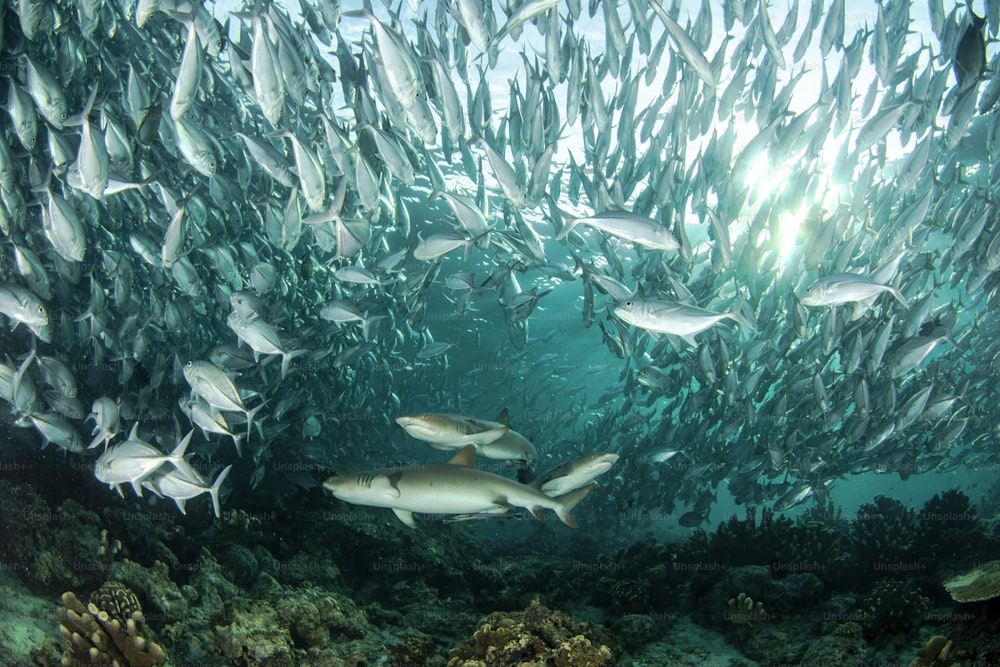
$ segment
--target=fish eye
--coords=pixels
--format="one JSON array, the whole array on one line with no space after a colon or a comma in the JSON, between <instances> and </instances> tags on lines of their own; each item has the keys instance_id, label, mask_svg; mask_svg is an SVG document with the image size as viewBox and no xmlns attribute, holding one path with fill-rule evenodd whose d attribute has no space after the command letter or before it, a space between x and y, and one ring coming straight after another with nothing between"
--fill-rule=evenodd
<instances>
[{"instance_id":1,"label":"fish eye","mask_svg":"<svg viewBox=\"0 0 1000 667\"><path fill-rule=\"evenodd\" d=\"M627 308L631 308L633 304L632 300L627 300L624 302L624 306Z\"/></svg>"},{"instance_id":2,"label":"fish eye","mask_svg":"<svg viewBox=\"0 0 1000 667\"><path fill-rule=\"evenodd\" d=\"M60 118L61 120L65 120L67 116L67 112L65 111L61 111L60 114Z\"/></svg>"},{"instance_id":3,"label":"fish eye","mask_svg":"<svg viewBox=\"0 0 1000 667\"><path fill-rule=\"evenodd\" d=\"M186 365L187 368L192 368L193 366L193 361L188 361Z\"/></svg>"}]
</instances>

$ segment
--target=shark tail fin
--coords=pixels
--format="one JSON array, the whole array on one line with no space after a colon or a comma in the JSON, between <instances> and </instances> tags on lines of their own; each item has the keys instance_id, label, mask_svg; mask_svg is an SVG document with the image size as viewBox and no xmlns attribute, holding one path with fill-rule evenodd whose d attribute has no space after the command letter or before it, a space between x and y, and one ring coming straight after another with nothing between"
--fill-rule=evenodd
<instances>
[{"instance_id":1,"label":"shark tail fin","mask_svg":"<svg viewBox=\"0 0 1000 667\"><path fill-rule=\"evenodd\" d=\"M597 483L591 483L583 487L558 497L556 499L559 503L556 513L560 520L566 525L572 528L577 528L576 520L572 517L571 512L575 507L592 490L597 487Z\"/></svg>"}]
</instances>

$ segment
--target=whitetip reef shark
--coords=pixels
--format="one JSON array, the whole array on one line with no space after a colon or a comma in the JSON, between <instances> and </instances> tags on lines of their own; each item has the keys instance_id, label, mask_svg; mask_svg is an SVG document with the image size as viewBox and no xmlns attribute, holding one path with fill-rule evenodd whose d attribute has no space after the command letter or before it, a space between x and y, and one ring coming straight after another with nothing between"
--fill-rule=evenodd
<instances>
[{"instance_id":1,"label":"whitetip reef shark","mask_svg":"<svg viewBox=\"0 0 1000 667\"><path fill-rule=\"evenodd\" d=\"M514 508L526 508L537 520L542 520L542 509L552 509L564 524L575 529L577 524L571 515L572 509L597 485L593 483L558 497L550 497L535 488L504 477L476 469L474 465L475 445L465 447L445 464L433 465L329 477L322 485L338 498L353 504L390 508L403 523L412 528L416 527L412 513L445 514L469 514L484 513L493 514Z\"/></svg>"}]
</instances>

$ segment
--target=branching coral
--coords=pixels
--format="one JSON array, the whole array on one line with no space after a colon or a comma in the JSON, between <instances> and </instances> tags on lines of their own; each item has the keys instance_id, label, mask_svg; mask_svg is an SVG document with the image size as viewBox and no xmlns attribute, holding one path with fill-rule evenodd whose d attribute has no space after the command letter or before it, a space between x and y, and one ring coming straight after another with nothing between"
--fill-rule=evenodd
<instances>
[{"instance_id":1,"label":"branching coral","mask_svg":"<svg viewBox=\"0 0 1000 667\"><path fill-rule=\"evenodd\" d=\"M907 633L919 626L928 608L928 599L920 594L911 583L897 580L883 580L877 584L865 601L865 630L867 638L872 639L903 633Z\"/></svg>"},{"instance_id":2,"label":"branching coral","mask_svg":"<svg viewBox=\"0 0 1000 667\"><path fill-rule=\"evenodd\" d=\"M876 497L874 503L866 503L860 507L855 521L852 525L851 546L859 561L867 567L878 561L895 561L907 559L916 538L918 524L915 512L905 507L901 501L881 495Z\"/></svg>"},{"instance_id":3,"label":"branching coral","mask_svg":"<svg viewBox=\"0 0 1000 667\"><path fill-rule=\"evenodd\" d=\"M729 598L724 618L734 623L745 625L749 625L757 621L766 619L767 615L764 609L763 603L759 600L755 602L751 597L742 592L735 598Z\"/></svg>"},{"instance_id":4,"label":"branching coral","mask_svg":"<svg viewBox=\"0 0 1000 667\"><path fill-rule=\"evenodd\" d=\"M957 490L951 490L932 497L918 514L919 527L916 546L920 555L935 561L944 559L951 560L964 555L968 555L968 546L973 534L979 529L977 510L967 495Z\"/></svg>"},{"instance_id":5,"label":"branching coral","mask_svg":"<svg viewBox=\"0 0 1000 667\"><path fill-rule=\"evenodd\" d=\"M138 602L132 593L120 585L103 589L95 598L111 606L111 611L101 608L93 601L86 606L71 592L64 593L62 599L64 607L58 610L62 633L68 644L63 657L63 665L70 667L150 667L163 664L167 658L160 646L147 640L140 635L140 625L143 619L142 610L137 608ZM130 613L127 619L118 618L118 613Z\"/></svg>"}]
</instances>

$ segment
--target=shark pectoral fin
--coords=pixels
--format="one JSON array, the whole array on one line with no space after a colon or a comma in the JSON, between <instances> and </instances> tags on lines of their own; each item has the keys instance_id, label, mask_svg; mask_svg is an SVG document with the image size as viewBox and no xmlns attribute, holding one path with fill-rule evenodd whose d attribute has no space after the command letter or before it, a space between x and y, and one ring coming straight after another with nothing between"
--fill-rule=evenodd
<instances>
[{"instance_id":1,"label":"shark pectoral fin","mask_svg":"<svg viewBox=\"0 0 1000 667\"><path fill-rule=\"evenodd\" d=\"M516 506L510 503L506 496L500 496L493 500L493 503L496 507L496 509L487 510L480 512L480 514L487 515L501 515L505 514L511 510L516 509Z\"/></svg>"},{"instance_id":2,"label":"shark pectoral fin","mask_svg":"<svg viewBox=\"0 0 1000 667\"><path fill-rule=\"evenodd\" d=\"M557 515L564 524L572 528L577 528L577 523L571 515L572 509L591 491L598 486L593 482L583 487L554 499L560 504L556 510Z\"/></svg>"},{"instance_id":3,"label":"shark pectoral fin","mask_svg":"<svg viewBox=\"0 0 1000 667\"><path fill-rule=\"evenodd\" d=\"M469 443L481 446L489 445L503 437L509 431L509 427L505 426L504 427L490 430L466 436Z\"/></svg>"},{"instance_id":4,"label":"shark pectoral fin","mask_svg":"<svg viewBox=\"0 0 1000 667\"><path fill-rule=\"evenodd\" d=\"M448 465L454 465L468 467L474 467L474 458L476 450L476 446L471 444L464 447L447 462Z\"/></svg>"},{"instance_id":5,"label":"shark pectoral fin","mask_svg":"<svg viewBox=\"0 0 1000 667\"><path fill-rule=\"evenodd\" d=\"M545 521L543 508L539 506L534 506L536 507L530 508L530 512L533 517L538 521L543 522Z\"/></svg>"},{"instance_id":6,"label":"shark pectoral fin","mask_svg":"<svg viewBox=\"0 0 1000 667\"><path fill-rule=\"evenodd\" d=\"M393 513L395 514L397 518L410 528L416 528L416 524L412 512L397 508L392 508Z\"/></svg>"}]
</instances>

